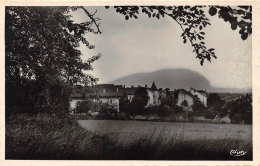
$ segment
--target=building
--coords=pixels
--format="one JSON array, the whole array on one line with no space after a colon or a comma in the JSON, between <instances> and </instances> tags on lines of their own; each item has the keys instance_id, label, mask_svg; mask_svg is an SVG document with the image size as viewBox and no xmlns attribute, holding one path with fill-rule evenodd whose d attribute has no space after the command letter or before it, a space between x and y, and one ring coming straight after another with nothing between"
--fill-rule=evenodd
<instances>
[{"instance_id":1,"label":"building","mask_svg":"<svg viewBox=\"0 0 260 166\"><path fill-rule=\"evenodd\" d=\"M159 101L158 101L160 106L161 103L161 99L165 98L167 96L166 92L161 89L163 88L159 88L158 90L159 96Z\"/></svg>"},{"instance_id":2,"label":"building","mask_svg":"<svg viewBox=\"0 0 260 166\"><path fill-rule=\"evenodd\" d=\"M70 96L70 108L72 109L76 107L76 103L79 101L82 101L83 99L81 94L79 93L72 92Z\"/></svg>"},{"instance_id":3,"label":"building","mask_svg":"<svg viewBox=\"0 0 260 166\"><path fill-rule=\"evenodd\" d=\"M99 85L95 85L93 89L92 96L95 96L94 100L98 100L104 103L108 102L112 103L116 105L119 112L119 101L125 94L131 102L133 98L136 91L140 86L136 87L132 86L130 87L126 87L122 85L106 84L97 84ZM199 100L206 106L207 97L206 92L207 91L199 90L195 90L194 88L190 88L190 91L186 91L185 89L180 89L172 91L167 91L169 92L176 97L177 95L177 105L181 106L183 101L187 100L187 105L189 105L185 108L190 108L195 100ZM157 89L157 87L154 81L149 89L146 84L145 87L148 93L149 98L150 98L146 106L146 107L151 106L157 106L161 104L161 99L166 97L166 92L161 89ZM79 101L83 100L81 94L77 93L72 93L70 97L71 100L70 103L71 108L75 108L77 100L78 101Z\"/></svg>"},{"instance_id":4,"label":"building","mask_svg":"<svg viewBox=\"0 0 260 166\"><path fill-rule=\"evenodd\" d=\"M129 100L132 101L133 98L136 90L138 87L134 87L133 85L130 87L124 87L124 91L123 89L124 93L123 91L124 95L126 95Z\"/></svg>"},{"instance_id":5,"label":"building","mask_svg":"<svg viewBox=\"0 0 260 166\"><path fill-rule=\"evenodd\" d=\"M190 88L190 93L193 95L198 97L202 104L203 102L204 106L207 106L207 95L206 90L197 90L191 87Z\"/></svg>"},{"instance_id":6,"label":"building","mask_svg":"<svg viewBox=\"0 0 260 166\"><path fill-rule=\"evenodd\" d=\"M103 103L109 102L118 105L118 111L119 109L119 100L122 96L123 98L123 91L124 89L122 85L106 84L99 84L95 86L95 88L99 96L99 100Z\"/></svg>"},{"instance_id":7,"label":"building","mask_svg":"<svg viewBox=\"0 0 260 166\"><path fill-rule=\"evenodd\" d=\"M150 99L147 104L147 106L151 106L160 105L159 97L159 93L157 88L154 82L153 81L151 88L147 88L147 86L144 87L147 89L149 97L150 97Z\"/></svg>"},{"instance_id":8,"label":"building","mask_svg":"<svg viewBox=\"0 0 260 166\"><path fill-rule=\"evenodd\" d=\"M123 92L124 88L122 85L106 84L99 84L94 86L93 91L94 95L92 96L95 96L94 100L98 100L102 102L103 103L109 102L114 104L117 105L118 112L119 110L119 100L122 96L123 98ZM77 100L78 101L84 100L82 98L82 95L78 93L72 93L70 97L70 106L71 108L75 108Z\"/></svg>"},{"instance_id":9,"label":"building","mask_svg":"<svg viewBox=\"0 0 260 166\"><path fill-rule=\"evenodd\" d=\"M186 100L188 105L187 107L188 107L192 106L195 100L198 100L198 98L199 97L195 96L188 91L187 91L184 89L178 89L177 92L177 105L180 106L181 106L182 102L184 102L184 100Z\"/></svg>"}]
</instances>

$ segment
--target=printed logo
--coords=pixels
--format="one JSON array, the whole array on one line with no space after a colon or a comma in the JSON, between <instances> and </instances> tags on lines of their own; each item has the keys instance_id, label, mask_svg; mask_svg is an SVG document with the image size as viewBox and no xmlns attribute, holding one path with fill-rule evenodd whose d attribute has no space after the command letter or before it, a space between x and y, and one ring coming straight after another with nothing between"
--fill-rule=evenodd
<instances>
[{"instance_id":1,"label":"printed logo","mask_svg":"<svg viewBox=\"0 0 260 166\"><path fill-rule=\"evenodd\" d=\"M235 156L242 156L246 154L248 152L242 151L244 150L239 151L236 149L237 150L232 150L230 151L230 155Z\"/></svg>"}]
</instances>

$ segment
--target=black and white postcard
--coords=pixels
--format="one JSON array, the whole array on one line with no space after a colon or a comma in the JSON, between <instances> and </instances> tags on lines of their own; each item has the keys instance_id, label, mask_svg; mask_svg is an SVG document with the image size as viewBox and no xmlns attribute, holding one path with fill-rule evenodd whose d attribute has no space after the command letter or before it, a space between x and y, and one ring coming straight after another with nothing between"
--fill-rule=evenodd
<instances>
[{"instance_id":1,"label":"black and white postcard","mask_svg":"<svg viewBox=\"0 0 260 166\"><path fill-rule=\"evenodd\" d=\"M111 1L97 2L84 1L80 2L2 2L1 27L1 52L6 56L1 56L2 65L1 69L3 97L1 101L1 165L149 165L259 165L259 45L259 3L255 1L216 3L202 1L195 3L179 1L132 2Z\"/></svg>"}]
</instances>

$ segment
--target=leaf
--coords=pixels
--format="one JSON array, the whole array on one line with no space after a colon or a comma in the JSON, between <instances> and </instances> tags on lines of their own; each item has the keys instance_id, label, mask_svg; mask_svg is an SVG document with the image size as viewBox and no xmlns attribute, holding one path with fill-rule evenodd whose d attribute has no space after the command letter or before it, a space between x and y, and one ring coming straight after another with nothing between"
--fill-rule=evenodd
<instances>
[{"instance_id":1,"label":"leaf","mask_svg":"<svg viewBox=\"0 0 260 166\"><path fill-rule=\"evenodd\" d=\"M185 38L183 42L186 43L187 40Z\"/></svg>"},{"instance_id":2,"label":"leaf","mask_svg":"<svg viewBox=\"0 0 260 166\"><path fill-rule=\"evenodd\" d=\"M252 20L252 13L246 13L245 16L242 16L243 19L248 19Z\"/></svg>"},{"instance_id":3,"label":"leaf","mask_svg":"<svg viewBox=\"0 0 260 166\"><path fill-rule=\"evenodd\" d=\"M217 9L215 7L211 6L209 10L209 14L212 16L213 16L217 13Z\"/></svg>"},{"instance_id":4,"label":"leaf","mask_svg":"<svg viewBox=\"0 0 260 166\"><path fill-rule=\"evenodd\" d=\"M203 26L202 27L200 24L199 29L202 30Z\"/></svg>"},{"instance_id":5,"label":"leaf","mask_svg":"<svg viewBox=\"0 0 260 166\"><path fill-rule=\"evenodd\" d=\"M211 62L211 58L210 55L207 55L206 57L209 62Z\"/></svg>"},{"instance_id":6,"label":"leaf","mask_svg":"<svg viewBox=\"0 0 260 166\"><path fill-rule=\"evenodd\" d=\"M238 26L241 28L245 28L247 25L248 24L244 21L242 19L239 23L238 21Z\"/></svg>"},{"instance_id":7,"label":"leaf","mask_svg":"<svg viewBox=\"0 0 260 166\"><path fill-rule=\"evenodd\" d=\"M224 13L223 16L223 18L225 22L229 21L230 17L230 15L226 13Z\"/></svg>"},{"instance_id":8,"label":"leaf","mask_svg":"<svg viewBox=\"0 0 260 166\"><path fill-rule=\"evenodd\" d=\"M216 50L213 48L212 48L207 51L211 51L209 52Z\"/></svg>"},{"instance_id":9,"label":"leaf","mask_svg":"<svg viewBox=\"0 0 260 166\"><path fill-rule=\"evenodd\" d=\"M246 40L248 38L248 34L247 33L243 33L241 36L242 40Z\"/></svg>"},{"instance_id":10,"label":"leaf","mask_svg":"<svg viewBox=\"0 0 260 166\"><path fill-rule=\"evenodd\" d=\"M200 34L205 35L205 32L200 32Z\"/></svg>"},{"instance_id":11,"label":"leaf","mask_svg":"<svg viewBox=\"0 0 260 166\"><path fill-rule=\"evenodd\" d=\"M237 13L240 15L245 15L245 11L241 10L237 10Z\"/></svg>"},{"instance_id":12,"label":"leaf","mask_svg":"<svg viewBox=\"0 0 260 166\"><path fill-rule=\"evenodd\" d=\"M191 8L188 10L192 11L196 10L197 7L195 6Z\"/></svg>"},{"instance_id":13,"label":"leaf","mask_svg":"<svg viewBox=\"0 0 260 166\"><path fill-rule=\"evenodd\" d=\"M203 66L204 60L205 59L201 59L200 63L201 65L202 66Z\"/></svg>"},{"instance_id":14,"label":"leaf","mask_svg":"<svg viewBox=\"0 0 260 166\"><path fill-rule=\"evenodd\" d=\"M237 28L237 24L233 23L232 25L231 23L231 28L232 30L236 30Z\"/></svg>"},{"instance_id":15,"label":"leaf","mask_svg":"<svg viewBox=\"0 0 260 166\"><path fill-rule=\"evenodd\" d=\"M128 14L127 16L126 14L125 19L128 20L129 18Z\"/></svg>"},{"instance_id":16,"label":"leaf","mask_svg":"<svg viewBox=\"0 0 260 166\"><path fill-rule=\"evenodd\" d=\"M249 6L237 6L246 10L248 10Z\"/></svg>"},{"instance_id":17,"label":"leaf","mask_svg":"<svg viewBox=\"0 0 260 166\"><path fill-rule=\"evenodd\" d=\"M252 32L252 28L250 26L247 30L250 35Z\"/></svg>"},{"instance_id":18,"label":"leaf","mask_svg":"<svg viewBox=\"0 0 260 166\"><path fill-rule=\"evenodd\" d=\"M158 13L156 16L159 20L160 16Z\"/></svg>"},{"instance_id":19,"label":"leaf","mask_svg":"<svg viewBox=\"0 0 260 166\"><path fill-rule=\"evenodd\" d=\"M243 29L240 29L239 33L242 34L244 33L245 29L246 28L241 28Z\"/></svg>"}]
</instances>

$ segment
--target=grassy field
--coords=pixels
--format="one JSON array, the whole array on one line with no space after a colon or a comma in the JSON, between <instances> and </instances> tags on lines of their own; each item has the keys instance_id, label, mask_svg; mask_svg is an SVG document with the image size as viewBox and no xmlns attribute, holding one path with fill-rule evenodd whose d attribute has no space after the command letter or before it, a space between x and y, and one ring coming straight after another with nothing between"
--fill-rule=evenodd
<instances>
[{"instance_id":1,"label":"grassy field","mask_svg":"<svg viewBox=\"0 0 260 166\"><path fill-rule=\"evenodd\" d=\"M109 145L108 139L99 135L90 132L82 128L76 124L70 125L59 119L54 117L47 117L33 118L21 118L14 122L8 123L6 124L5 141L5 159L22 159L39 160L66 160L89 159L87 160L101 159L103 155L103 150L106 151L104 144Z\"/></svg>"},{"instance_id":2,"label":"grassy field","mask_svg":"<svg viewBox=\"0 0 260 166\"><path fill-rule=\"evenodd\" d=\"M186 123L152 122L129 121L82 120L77 124L69 125L58 119L45 117L41 118L22 118L14 122L6 124L5 143L5 159L32 159L71 160L252 160L252 125L210 124ZM245 156L235 157L229 154L232 149L248 151Z\"/></svg>"},{"instance_id":3,"label":"grassy field","mask_svg":"<svg viewBox=\"0 0 260 166\"><path fill-rule=\"evenodd\" d=\"M150 159L154 158L157 159L192 159L196 160L213 159L226 159L230 160L235 159L252 159L252 125L220 124L185 123L155 122L129 121L112 121L82 120L78 122L82 127L92 132L107 136L110 139L117 143L117 146L127 150L128 149L132 149L133 154L146 149L150 149L148 157L141 155L132 157L135 159L141 159L145 158ZM247 152L246 156L242 156L236 158L230 155L230 150L233 149L248 151Z\"/></svg>"}]
</instances>

